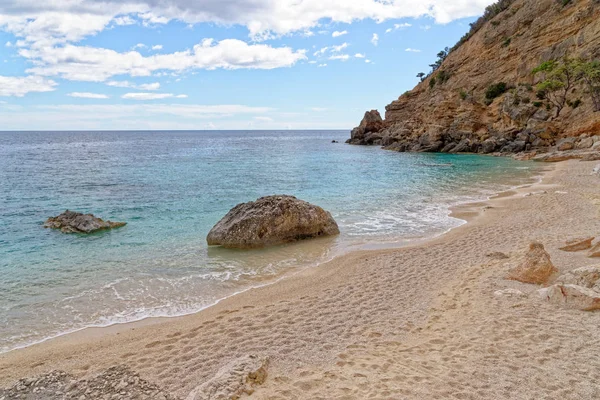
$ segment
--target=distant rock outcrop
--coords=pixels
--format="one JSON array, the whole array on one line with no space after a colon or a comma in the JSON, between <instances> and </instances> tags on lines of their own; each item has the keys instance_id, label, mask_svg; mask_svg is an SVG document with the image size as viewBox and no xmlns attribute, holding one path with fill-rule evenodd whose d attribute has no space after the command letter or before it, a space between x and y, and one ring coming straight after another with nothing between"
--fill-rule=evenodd
<instances>
[{"instance_id":1,"label":"distant rock outcrop","mask_svg":"<svg viewBox=\"0 0 600 400\"><path fill-rule=\"evenodd\" d=\"M509 271L508 279L519 281L524 283L539 284L545 284L549 282L558 274L558 270L553 264L548 253L545 250L543 244L536 242L534 242L529 245L529 249L524 258L521 264Z\"/></svg>"},{"instance_id":2,"label":"distant rock outcrop","mask_svg":"<svg viewBox=\"0 0 600 400\"><path fill-rule=\"evenodd\" d=\"M127 225L125 222L117 222L105 221L90 214L84 214L67 210L65 212L55 217L48 218L44 225L45 228L59 229L64 233L91 233L96 231L117 228Z\"/></svg>"},{"instance_id":3,"label":"distant rock outcrop","mask_svg":"<svg viewBox=\"0 0 600 400\"><path fill-rule=\"evenodd\" d=\"M283 195L263 197L255 201L237 205L222 219L212 228L207 237L208 245L219 245L231 248L255 248L312 238L335 235L339 234L339 229L337 224L330 213L319 207L291 196Z\"/></svg>"},{"instance_id":4,"label":"distant rock outcrop","mask_svg":"<svg viewBox=\"0 0 600 400\"><path fill-rule=\"evenodd\" d=\"M372 110L366 112L359 126L353 129L351 133L351 138L348 142L356 144L381 144L382 137L377 134L384 126L382 117L377 110Z\"/></svg>"},{"instance_id":5,"label":"distant rock outcrop","mask_svg":"<svg viewBox=\"0 0 600 400\"><path fill-rule=\"evenodd\" d=\"M566 57L582 57L585 61L600 60L600 2L596 0L567 1L545 0L504 0L490 7L486 16L474 24L472 30L459 44L449 51L443 51L431 74L418 74L423 81L386 106L385 119L381 122L375 110L368 112L360 125L352 131L350 143L364 145L380 145L387 149L397 151L499 154L532 153L520 159L527 159L549 151L572 152L600 152L600 114L596 100L581 82L573 86L559 107L545 97L544 93L535 86L544 79L544 73L531 73L545 61L559 61ZM552 161L559 159L556 154Z\"/></svg>"}]
</instances>

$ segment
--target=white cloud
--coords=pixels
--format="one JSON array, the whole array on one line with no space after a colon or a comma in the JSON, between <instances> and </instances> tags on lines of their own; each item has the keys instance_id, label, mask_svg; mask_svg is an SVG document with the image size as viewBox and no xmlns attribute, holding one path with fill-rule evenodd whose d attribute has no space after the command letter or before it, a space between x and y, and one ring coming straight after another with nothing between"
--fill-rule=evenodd
<instances>
[{"instance_id":1,"label":"white cloud","mask_svg":"<svg viewBox=\"0 0 600 400\"><path fill-rule=\"evenodd\" d=\"M143 90L158 90L160 87L160 83L156 82L152 83L146 84L141 84L137 86L138 89Z\"/></svg>"},{"instance_id":2,"label":"white cloud","mask_svg":"<svg viewBox=\"0 0 600 400\"><path fill-rule=\"evenodd\" d=\"M348 34L348 31L344 30L345 31L335 31L332 33L332 37L338 37Z\"/></svg>"},{"instance_id":3,"label":"white cloud","mask_svg":"<svg viewBox=\"0 0 600 400\"><path fill-rule=\"evenodd\" d=\"M270 117L262 116L258 116L254 117L254 120L261 122L271 122L275 121Z\"/></svg>"},{"instance_id":4,"label":"white cloud","mask_svg":"<svg viewBox=\"0 0 600 400\"><path fill-rule=\"evenodd\" d=\"M403 23L399 24L394 24L392 28L389 28L384 32L389 33L396 30L407 28L412 26L412 24L408 23Z\"/></svg>"},{"instance_id":5,"label":"white cloud","mask_svg":"<svg viewBox=\"0 0 600 400\"><path fill-rule=\"evenodd\" d=\"M169 93L155 93L140 92L136 93L127 93L120 97L124 99L141 100L153 100L171 98L187 98L187 95L176 95Z\"/></svg>"},{"instance_id":6,"label":"white cloud","mask_svg":"<svg viewBox=\"0 0 600 400\"><path fill-rule=\"evenodd\" d=\"M320 49L313 53L314 56L324 55L323 54L330 48L328 47L324 47Z\"/></svg>"},{"instance_id":7,"label":"white cloud","mask_svg":"<svg viewBox=\"0 0 600 400\"><path fill-rule=\"evenodd\" d=\"M150 48L153 50L161 50L163 49L163 45L155 45Z\"/></svg>"},{"instance_id":8,"label":"white cloud","mask_svg":"<svg viewBox=\"0 0 600 400\"><path fill-rule=\"evenodd\" d=\"M117 25L127 25L140 21L145 25L163 24L175 19L190 24L208 22L226 25L241 25L247 27L250 36L256 39L305 31L318 26L322 20L341 23L351 23L357 20L371 19L377 22L405 18L432 17L438 23L447 23L456 19L478 15L494 0L463 0L459 1L441 0L332 0L325 2L321 0L230 0L226 1L212 0L199 1L181 0L81 0L50 1L41 3L30 0L15 0L3 3L0 15L0 25L5 30L32 43L40 44L73 42L102 31L113 22Z\"/></svg>"},{"instance_id":9,"label":"white cloud","mask_svg":"<svg viewBox=\"0 0 600 400\"><path fill-rule=\"evenodd\" d=\"M139 43L135 45L132 48L133 50L146 48L147 46L145 44Z\"/></svg>"},{"instance_id":10,"label":"white cloud","mask_svg":"<svg viewBox=\"0 0 600 400\"><path fill-rule=\"evenodd\" d=\"M321 64L318 65L319 68L325 67L328 65L325 63Z\"/></svg>"},{"instance_id":11,"label":"white cloud","mask_svg":"<svg viewBox=\"0 0 600 400\"><path fill-rule=\"evenodd\" d=\"M37 76L14 77L12 76L0 76L0 96L6 97L11 96L22 97L28 93L35 92L47 92L54 91L57 85L57 83L52 80Z\"/></svg>"},{"instance_id":12,"label":"white cloud","mask_svg":"<svg viewBox=\"0 0 600 400\"><path fill-rule=\"evenodd\" d=\"M422 50L411 48L406 48L405 51L407 52L420 53L421 51Z\"/></svg>"},{"instance_id":13,"label":"white cloud","mask_svg":"<svg viewBox=\"0 0 600 400\"><path fill-rule=\"evenodd\" d=\"M12 47L12 43L9 41L8 40L5 44L6 47Z\"/></svg>"},{"instance_id":14,"label":"white cloud","mask_svg":"<svg viewBox=\"0 0 600 400\"><path fill-rule=\"evenodd\" d=\"M122 53L109 49L69 45L36 49L23 49L18 53L36 65L28 70L32 75L57 76L68 80L102 82L116 75L149 76L158 71L169 72L180 72L196 69L270 69L293 66L297 61L306 59L305 50L295 51L288 47L275 48L264 44L250 44L236 39L228 39L216 42L212 39L205 39L199 44L195 45L193 49L167 54L156 54L146 57L135 51Z\"/></svg>"},{"instance_id":15,"label":"white cloud","mask_svg":"<svg viewBox=\"0 0 600 400\"><path fill-rule=\"evenodd\" d=\"M356 58L365 58L365 54L357 53L353 56Z\"/></svg>"},{"instance_id":16,"label":"white cloud","mask_svg":"<svg viewBox=\"0 0 600 400\"><path fill-rule=\"evenodd\" d=\"M372 37L371 42L374 46L377 46L378 44L379 38L378 34L374 33Z\"/></svg>"},{"instance_id":17,"label":"white cloud","mask_svg":"<svg viewBox=\"0 0 600 400\"><path fill-rule=\"evenodd\" d=\"M314 60L312 60L307 63L311 64L315 64L318 62Z\"/></svg>"},{"instance_id":18,"label":"white cloud","mask_svg":"<svg viewBox=\"0 0 600 400\"><path fill-rule=\"evenodd\" d=\"M351 57L347 54L337 54L329 57L330 60L337 60L346 61Z\"/></svg>"},{"instance_id":19,"label":"white cloud","mask_svg":"<svg viewBox=\"0 0 600 400\"><path fill-rule=\"evenodd\" d=\"M366 58L365 63L372 63L372 61L368 59L367 60Z\"/></svg>"},{"instance_id":20,"label":"white cloud","mask_svg":"<svg viewBox=\"0 0 600 400\"><path fill-rule=\"evenodd\" d=\"M109 86L124 88L131 88L141 90L158 90L161 86L159 82L150 83L137 85L131 82L127 81L109 81L105 83Z\"/></svg>"},{"instance_id":21,"label":"white cloud","mask_svg":"<svg viewBox=\"0 0 600 400\"><path fill-rule=\"evenodd\" d=\"M332 46L331 51L332 52L336 52L336 53L341 51L349 46L349 44L345 42L345 43L336 46Z\"/></svg>"},{"instance_id":22,"label":"white cloud","mask_svg":"<svg viewBox=\"0 0 600 400\"><path fill-rule=\"evenodd\" d=\"M122 17L117 17L114 19L114 23L119 26L124 26L136 24L136 21L132 18L129 16L120 16Z\"/></svg>"},{"instance_id":23,"label":"white cloud","mask_svg":"<svg viewBox=\"0 0 600 400\"><path fill-rule=\"evenodd\" d=\"M109 96L102 94L93 93L85 92L72 92L68 94L68 96L77 98L98 99L107 99L110 97Z\"/></svg>"}]
</instances>

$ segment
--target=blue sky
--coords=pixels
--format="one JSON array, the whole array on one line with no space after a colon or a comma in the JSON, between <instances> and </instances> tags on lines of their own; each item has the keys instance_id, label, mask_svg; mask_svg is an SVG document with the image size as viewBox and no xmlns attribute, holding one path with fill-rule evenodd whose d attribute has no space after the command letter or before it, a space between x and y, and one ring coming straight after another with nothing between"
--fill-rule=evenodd
<instances>
[{"instance_id":1,"label":"blue sky","mask_svg":"<svg viewBox=\"0 0 600 400\"><path fill-rule=\"evenodd\" d=\"M28 0L14 0L0 6L0 125L2 130L243 129L349 129L358 124L365 110L376 108L383 113L385 105L416 84L418 72L426 72L440 49L454 44L468 29L468 25L491 0L387 0L333 0L327 5L315 0L207 0L201 1L179 0L94 3L88 0L65 0L40 7Z\"/></svg>"}]
</instances>

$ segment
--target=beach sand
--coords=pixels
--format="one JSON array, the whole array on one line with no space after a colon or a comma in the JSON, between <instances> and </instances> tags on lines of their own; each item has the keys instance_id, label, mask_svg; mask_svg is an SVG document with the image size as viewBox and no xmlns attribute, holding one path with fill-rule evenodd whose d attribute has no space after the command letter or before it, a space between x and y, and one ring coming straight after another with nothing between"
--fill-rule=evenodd
<instances>
[{"instance_id":1,"label":"beach sand","mask_svg":"<svg viewBox=\"0 0 600 400\"><path fill-rule=\"evenodd\" d=\"M557 250L573 237L600 236L600 178L590 174L596 163L569 161L549 166L541 183L509 192L486 202L455 208L454 215L470 222L437 238L405 248L354 252L271 285L243 292L195 315L83 331L0 355L0 387L11 387L18 379L61 369L79 380L95 376L113 366L124 365L165 392L184 399L197 388L195 399L224 397L243 380L236 374L252 362L262 365L268 376L245 383L249 398L266 399L600 399L600 313L569 310L543 301L537 294L538 287L504 279L509 268L515 266L531 241L541 241L561 272L600 263L598 259L587 258L585 252L569 253ZM497 296L494 292L508 288L519 289L524 296ZM509 258L488 255L495 252L505 253Z\"/></svg>"}]
</instances>

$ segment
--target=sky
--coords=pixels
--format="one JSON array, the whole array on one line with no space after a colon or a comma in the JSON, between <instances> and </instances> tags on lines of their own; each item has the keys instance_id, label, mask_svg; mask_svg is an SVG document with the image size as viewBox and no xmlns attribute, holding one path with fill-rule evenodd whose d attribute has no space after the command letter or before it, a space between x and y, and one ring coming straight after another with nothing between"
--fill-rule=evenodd
<instances>
[{"instance_id":1,"label":"sky","mask_svg":"<svg viewBox=\"0 0 600 400\"><path fill-rule=\"evenodd\" d=\"M94 0L0 0L0 130L118 130L287 129L350 129L358 124L366 110L377 109L383 114L386 105L417 83L416 73L426 72L440 50L455 43L468 29L470 24L493 0Z\"/></svg>"}]
</instances>

